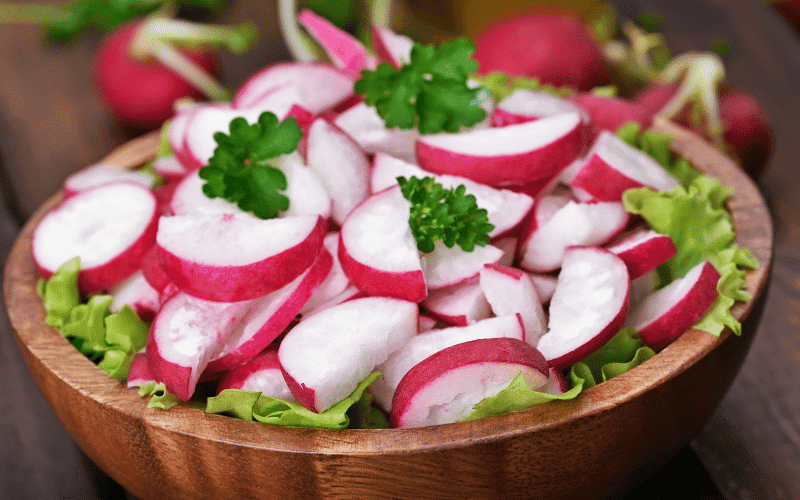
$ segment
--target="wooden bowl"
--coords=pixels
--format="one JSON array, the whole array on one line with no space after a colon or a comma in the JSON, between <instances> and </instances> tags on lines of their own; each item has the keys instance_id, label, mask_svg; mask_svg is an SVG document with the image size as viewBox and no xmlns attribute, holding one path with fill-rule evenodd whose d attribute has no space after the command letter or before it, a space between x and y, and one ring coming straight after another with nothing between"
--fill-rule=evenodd
<instances>
[{"instance_id":1,"label":"wooden bowl","mask_svg":"<svg viewBox=\"0 0 800 500\"><path fill-rule=\"evenodd\" d=\"M729 201L740 245L752 249L762 267L747 274L747 288L755 300L735 305L733 313L744 325L741 339L727 331L718 337L692 329L655 357L627 373L583 392L578 398L487 419L426 428L381 430L324 430L272 426L215 415L180 406L167 411L147 407L147 400L111 378L76 351L57 331L44 323L44 310L34 288L38 278L30 252L31 232L47 210L60 199L54 196L25 225L7 261L4 283L6 304L20 350L33 377L58 418L84 451L109 475L138 498L279 498L411 498L539 498L601 498L624 493L679 451L699 431L725 393L739 369L755 333L768 280L772 251L772 228L768 210L755 184L732 162L696 136L663 120L656 127L675 136L674 148L701 169L735 188L737 194ZM150 135L123 146L104 161L124 168L138 165L156 153L156 137Z\"/></svg>"}]
</instances>

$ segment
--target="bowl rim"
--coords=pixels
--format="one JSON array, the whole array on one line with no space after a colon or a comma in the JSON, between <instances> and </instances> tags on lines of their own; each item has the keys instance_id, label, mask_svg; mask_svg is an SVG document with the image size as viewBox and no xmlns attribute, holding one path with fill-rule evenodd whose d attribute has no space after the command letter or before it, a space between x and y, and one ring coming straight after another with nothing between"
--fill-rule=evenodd
<instances>
[{"instance_id":1,"label":"bowl rim","mask_svg":"<svg viewBox=\"0 0 800 500\"><path fill-rule=\"evenodd\" d=\"M139 397L138 391L114 380L75 349L55 328L43 325L44 309L36 292L37 274L30 253L30 241L33 230L45 213L62 200L59 193L43 204L22 228L6 262L4 277L4 291L7 311L19 348L27 351L26 362L38 384L34 359L71 388L96 402L135 420L171 432L252 448L291 453L341 454L344 449L354 455L421 452L466 446L509 438L520 434L541 431L594 417L676 377L728 339L733 333L727 328L719 337L692 328L651 359L624 374L585 390L574 400L556 402L479 420L408 429L322 429L276 426L205 413L201 410L180 405L167 411L147 407L147 399ZM717 177L737 191L728 203L737 232L737 242L747 239L749 248L760 260L760 268L746 272L746 286L753 299L735 304L731 312L740 322L749 315L756 301L765 291L772 260L772 223L768 208L757 186L735 163L697 135L666 120L656 118L652 128L673 136L672 148L704 172ZM113 167L130 168L143 164L155 155L159 134L152 133L123 144L99 162ZM746 236L740 229L745 220L752 229Z\"/></svg>"}]
</instances>

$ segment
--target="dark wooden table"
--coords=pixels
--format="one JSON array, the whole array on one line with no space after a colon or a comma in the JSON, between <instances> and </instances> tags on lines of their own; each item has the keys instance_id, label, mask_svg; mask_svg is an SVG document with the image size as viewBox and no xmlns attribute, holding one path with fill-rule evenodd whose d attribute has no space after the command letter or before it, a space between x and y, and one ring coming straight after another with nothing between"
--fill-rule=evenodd
<instances>
[{"instance_id":1,"label":"dark wooden table","mask_svg":"<svg viewBox=\"0 0 800 500\"><path fill-rule=\"evenodd\" d=\"M773 274L761 325L743 368L727 395L701 433L668 464L648 477L629 499L800 499L800 354L800 144L800 37L767 6L752 0L616 0L621 14L634 17L645 8L656 8L665 16L665 34L674 51L706 50L714 39L727 36L736 42L736 53L726 62L730 82L752 93L766 106L774 125L776 141L772 162L759 184L773 211L775 240ZM140 132L122 127L106 114L95 94L88 75L97 36L88 36L65 49L52 49L41 43L36 27L2 26L0 32L0 192L3 209L0 219L0 254L4 258L22 222L47 198L56 192L67 175L97 160ZM0 497L45 500L60 498L105 499L126 498L126 493L83 454L50 411L26 369L12 337L4 310L0 316ZM249 74L272 61L289 58L277 32L274 2L233 1L221 20L234 23L249 18L258 23L262 35L258 48L245 57L224 55L224 82L234 89Z\"/></svg>"}]
</instances>

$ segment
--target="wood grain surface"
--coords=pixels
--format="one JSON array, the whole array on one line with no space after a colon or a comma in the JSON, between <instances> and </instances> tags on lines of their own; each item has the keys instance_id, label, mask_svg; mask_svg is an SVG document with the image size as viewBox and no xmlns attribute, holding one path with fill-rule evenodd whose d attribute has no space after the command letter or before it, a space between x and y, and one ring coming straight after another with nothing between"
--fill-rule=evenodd
<instances>
[{"instance_id":1,"label":"wood grain surface","mask_svg":"<svg viewBox=\"0 0 800 500\"><path fill-rule=\"evenodd\" d=\"M736 42L736 52L726 63L731 83L754 94L766 107L775 128L776 142L772 163L758 184L774 215L774 251L772 279L767 292L763 318L741 372L703 430L675 458L657 469L628 498L800 498L800 389L796 382L800 373L800 254L800 207L798 203L800 143L796 138L800 130L800 39L770 8L754 0L615 0L622 14L634 17L645 8L657 8L665 15L665 34L674 50L706 49L716 37L729 37ZM4 212L0 222L0 248L5 256L19 227L45 199L57 191L66 175L104 157L112 149L140 133L122 128L106 115L91 87L86 69L99 38L90 35L68 49L50 49L40 43L36 28L1 26L0 31L0 162L3 166L0 183ZM12 339L6 316L0 312L0 378L6 385L0 404L0 445L5 450L0 465L0 490L7 498L123 498L130 495L95 466L76 446L36 388ZM225 55L226 83L234 87L252 71L273 60L287 58L286 50L277 37L273 2L237 1L224 17L230 20L255 19L262 29L262 45L246 58Z\"/></svg>"}]
</instances>

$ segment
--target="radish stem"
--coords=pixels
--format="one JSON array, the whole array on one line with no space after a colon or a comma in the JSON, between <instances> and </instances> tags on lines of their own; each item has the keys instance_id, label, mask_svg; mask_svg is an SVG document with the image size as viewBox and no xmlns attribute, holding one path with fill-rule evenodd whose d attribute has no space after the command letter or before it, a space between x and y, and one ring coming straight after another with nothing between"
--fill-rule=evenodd
<instances>
[{"instance_id":1,"label":"radish stem","mask_svg":"<svg viewBox=\"0 0 800 500\"><path fill-rule=\"evenodd\" d=\"M163 42L152 42L150 55L160 62L173 70L179 74L210 99L217 101L229 101L232 96L229 90L225 88L212 76L192 61L184 56L179 50L167 43Z\"/></svg>"},{"instance_id":2,"label":"radish stem","mask_svg":"<svg viewBox=\"0 0 800 500\"><path fill-rule=\"evenodd\" d=\"M297 7L296 0L278 0L278 11L280 28L285 42L294 59L299 62L311 62L319 60L321 57L310 40L304 34L300 29L296 21L297 13Z\"/></svg>"}]
</instances>

